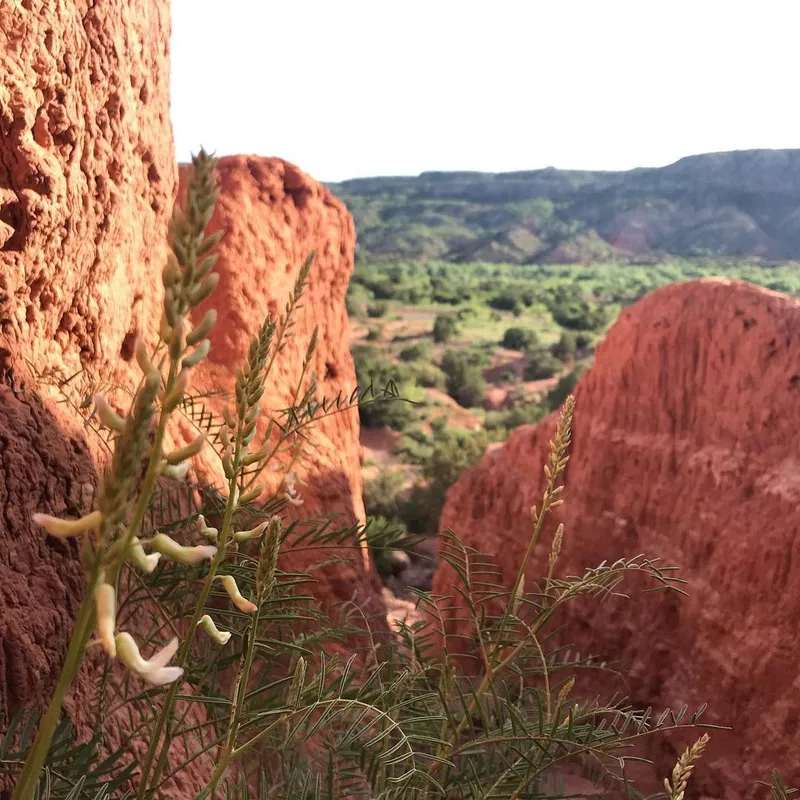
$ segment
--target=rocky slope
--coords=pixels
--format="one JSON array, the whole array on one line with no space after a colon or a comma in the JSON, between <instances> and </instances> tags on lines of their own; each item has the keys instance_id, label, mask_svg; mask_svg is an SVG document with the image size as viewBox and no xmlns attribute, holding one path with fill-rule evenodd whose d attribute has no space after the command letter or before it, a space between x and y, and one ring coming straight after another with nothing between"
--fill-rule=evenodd
<instances>
[{"instance_id":1,"label":"rocky slope","mask_svg":"<svg viewBox=\"0 0 800 800\"><path fill-rule=\"evenodd\" d=\"M598 351L595 364L578 384L572 455L566 474L565 505L557 513L566 526L560 574L573 574L602 561L643 553L680 566L690 597L656 595L575 606L567 621L569 638L582 650L624 664L629 681L624 690L635 704L656 708L709 705L708 719L732 726L732 732L713 732L710 749L693 781L697 796L735 798L755 797L753 784L777 766L793 784L800 779L794 746L800 724L800 678L795 651L800 605L800 579L794 566L800 556L800 406L796 400L800 389L800 304L789 298L739 282L705 280L662 288L624 312ZM510 585L529 538L529 507L538 502L543 484L542 469L554 423L552 415L538 425L518 428L504 445L493 449L450 490L441 525L455 530L468 544L497 556L506 583ZM681 742L674 739L649 751L662 777L667 773ZM449 593L454 575L442 567L435 578L434 592ZM552 542L549 534L540 542L534 572L540 575Z\"/></svg>"},{"instance_id":2,"label":"rocky slope","mask_svg":"<svg viewBox=\"0 0 800 800\"><path fill-rule=\"evenodd\" d=\"M632 170L625 172L600 172L548 169L512 173L432 172L415 177L384 177L357 179L330 185L353 212L359 234L359 257L365 260L441 259L454 261L586 263L610 258L651 259L668 254L688 257L707 256L752 256L777 259L800 258L800 237L797 224L800 214L800 150L754 150L692 156L662 168Z\"/></svg>"},{"instance_id":3,"label":"rocky slope","mask_svg":"<svg viewBox=\"0 0 800 800\"><path fill-rule=\"evenodd\" d=\"M0 5L0 543L0 729L21 705L39 704L49 695L64 653L82 588L76 545L50 539L30 522L34 511L71 515L86 502L107 454L99 440L87 433L77 408L63 402L65 393L78 405L90 391L129 387L138 374L132 356L136 336L154 343L162 300L161 273L166 254L166 232L177 185L169 111L169 3L165 0L97 0L93 3L55 4L36 1ZM221 197L214 225L228 229L217 266L223 280L211 303L221 311L210 360L199 371L192 390L230 389L247 343L267 312L281 312L304 257L314 249L319 255L292 339L274 373L267 404L273 411L284 407L292 395L309 335L318 323L321 337L311 368L319 378L320 394L350 393L355 385L343 299L353 264L354 233L352 220L342 204L293 166L278 160L231 158L220 164ZM313 432L301 515L336 514L347 524L362 517L357 413L353 411L325 420ZM336 553L343 561L317 572L319 599L332 604L358 595L381 609L379 588L356 547ZM66 707L83 733L96 724L89 665ZM175 797L192 793L204 780L203 766L184 775ZM177 422L169 432L169 447L196 435L188 422ZM301 571L310 565L311 556L289 552L284 568ZM210 459L194 464L200 477L214 480L218 467ZM50 385L69 379L61 391ZM113 744L116 722L107 731Z\"/></svg>"}]
</instances>

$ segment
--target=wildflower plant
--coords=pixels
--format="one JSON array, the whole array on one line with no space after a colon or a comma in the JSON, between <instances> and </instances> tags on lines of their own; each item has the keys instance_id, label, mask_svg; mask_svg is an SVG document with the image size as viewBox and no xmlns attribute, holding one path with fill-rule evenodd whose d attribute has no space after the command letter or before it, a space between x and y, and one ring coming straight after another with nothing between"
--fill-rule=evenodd
<instances>
[{"instance_id":1,"label":"wildflower plant","mask_svg":"<svg viewBox=\"0 0 800 800\"><path fill-rule=\"evenodd\" d=\"M215 203L214 160L203 152L195 157L184 208L177 208L170 230L171 254L163 272L164 302L158 344L150 351L138 342L135 352L141 378L124 417L98 392L91 403L71 393L75 380L47 376L107 446L112 456L90 507L65 519L36 514L35 520L50 536L79 539L86 589L59 680L34 737L35 716L19 717L0 740L0 771L16 780L13 799L56 798L163 797L170 783L197 764L208 777L197 798L328 798L497 800L565 796L545 789L567 766L578 767L602 785L615 785L634 797L624 768L638 740L667 729L702 727L701 711L639 711L620 701L587 700L574 696L574 674L598 663L553 645L546 631L563 607L578 596L612 593L629 572L644 575L665 591L680 587L672 569L640 556L589 569L582 576L559 577L559 555L568 535L560 525L552 543L545 577L529 586L530 563L550 512L564 502L561 478L567 462L574 400L567 398L551 447L541 504L532 510L531 538L511 588L502 586L494 558L467 547L451 532L442 533L440 555L453 571L459 603L421 591L416 595L424 618L390 632L383 618L353 600L334 610L320 608L311 591L315 575L281 570L279 557L288 540L294 553L315 552L333 570L343 547L365 554L365 525L335 526L331 520L290 520L286 510L303 505L301 475L314 444L308 432L318 420L368 402L396 397L396 387L356 389L350 394L319 400L312 366L318 333L311 335L290 407L272 412L265 396L270 371L290 339L313 259L306 260L280 318L266 320L255 333L220 415L209 410L210 395L191 391L192 370L208 355L216 314L209 310L193 328L190 315L217 285L213 249L221 235L206 233ZM107 659L98 693L96 735L75 746L67 720L61 719L62 704L88 648L101 648ZM188 488L188 462L207 447L219 456L225 485ZM682 757L665 786L668 798L680 799L707 739L703 738ZM463 607L477 668L465 670L449 625ZM189 445L164 453L168 421L176 413L196 427L197 436ZM129 741L109 754L103 733L107 721L130 711ZM405 534L369 526L370 542L392 549ZM146 741L144 757L132 758L132 740ZM122 666L122 679L111 680L114 665Z\"/></svg>"}]
</instances>

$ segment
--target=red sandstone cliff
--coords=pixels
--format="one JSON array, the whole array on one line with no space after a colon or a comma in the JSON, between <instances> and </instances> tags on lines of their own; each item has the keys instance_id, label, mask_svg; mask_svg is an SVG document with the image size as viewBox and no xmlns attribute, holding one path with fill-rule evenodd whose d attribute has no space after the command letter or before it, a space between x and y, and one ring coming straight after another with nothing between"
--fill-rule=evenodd
<instances>
[{"instance_id":1,"label":"red sandstone cliff","mask_svg":"<svg viewBox=\"0 0 800 800\"><path fill-rule=\"evenodd\" d=\"M66 378L79 395L81 384L100 381L125 387L138 373L131 361L136 336L154 342L162 301L161 272L166 253L166 229L177 184L169 113L168 0L99 0L56 5L37 1L0 4L0 544L0 728L20 705L38 703L50 693L64 653L82 585L75 544L55 541L30 523L34 511L69 515L91 489L105 453L56 391L34 379L31 373ZM193 389L230 388L248 340L268 311L281 311L301 263L310 250L318 251L304 307L269 388L271 409L286 405L313 325L320 324L320 340L314 364L322 394L350 393L355 383L343 297L353 265L354 229L348 211L322 187L293 167L278 160L231 158L221 162L221 198L214 224L227 228L218 267L222 280L210 303L220 311L210 360L199 370ZM325 420L315 430L302 515L337 513L348 523L362 516L357 413L353 411ZM379 604L378 582L366 573L358 549L340 552L343 562L316 572L320 600L347 600L356 592ZM66 708L84 730L93 723L86 699L94 684L83 679ZM309 556L289 552L284 567L298 571L309 566ZM171 444L195 435L186 424L176 423L170 432ZM201 770L184 776L186 794L202 779ZM213 478L215 466L211 460L196 463L201 475Z\"/></svg>"},{"instance_id":2,"label":"red sandstone cliff","mask_svg":"<svg viewBox=\"0 0 800 800\"><path fill-rule=\"evenodd\" d=\"M33 512L65 513L67 497L78 503L84 485L93 483L95 469L80 421L44 389L33 387L25 359L39 372L57 371L66 378L80 370L121 383L130 375L120 356L135 333L154 334L143 327L161 303L156 277L166 254L166 223L171 210L176 176L169 113L168 0L114 0L57 4L36 1L28 3L0 3L0 541L0 714L4 718L20 704L36 701L51 687L69 636L82 582L73 546L49 541L30 525Z\"/></svg>"},{"instance_id":3,"label":"red sandstone cliff","mask_svg":"<svg viewBox=\"0 0 800 800\"><path fill-rule=\"evenodd\" d=\"M234 368L244 362L250 338L267 315L281 315L303 263L312 251L317 251L309 281L289 342L273 368L262 403L264 420L292 403L307 346L315 326L319 326L318 344L307 375L316 374L319 397L349 396L357 384L349 346L350 332L344 301L353 267L355 236L353 221L345 207L327 189L284 160L237 155L219 160L220 196L210 230L225 229L225 236L217 249L220 284L212 296L195 312L198 321L209 306L218 310L218 323L211 335L211 355L199 368L193 388L233 391ZM354 408L321 418L307 430L311 452L300 473L309 486L301 488L304 501L296 515L306 518L315 514L338 514L344 525L363 519L358 410ZM380 587L375 574L365 575L362 552L340 550L337 563L315 572L321 598L346 601L357 589L363 597L379 604ZM287 566L294 570L308 569L319 554L286 552ZM219 474L219 460L209 450L195 464L206 477ZM187 425L181 425L187 442L197 434ZM212 398L207 404L218 411L223 401Z\"/></svg>"},{"instance_id":4,"label":"red sandstone cliff","mask_svg":"<svg viewBox=\"0 0 800 800\"><path fill-rule=\"evenodd\" d=\"M739 798L755 796L754 781L768 779L769 768L778 767L796 786L800 773L796 754L800 721L800 678L796 650L800 612L800 577L795 567L800 556L800 303L737 281L705 280L664 287L624 312L599 349L595 364L577 386L572 456L566 471L565 505L558 512L566 527L560 574L573 574L602 561L643 553L680 566L690 597L655 595L575 606L568 620L568 636L581 650L624 663L630 680L626 691L633 702L661 708L709 704L708 719L732 726L732 732L713 732L711 745L691 784L696 796ZM538 425L517 428L505 445L493 449L449 491L441 525L455 530L468 544L497 556L510 585L529 537L529 508L540 499L543 466L555 419L551 416ZM679 746L650 749L661 776L667 775ZM453 575L443 567L436 576L433 592L450 594ZM538 575L550 549L550 537L545 537L538 551Z\"/></svg>"}]
</instances>

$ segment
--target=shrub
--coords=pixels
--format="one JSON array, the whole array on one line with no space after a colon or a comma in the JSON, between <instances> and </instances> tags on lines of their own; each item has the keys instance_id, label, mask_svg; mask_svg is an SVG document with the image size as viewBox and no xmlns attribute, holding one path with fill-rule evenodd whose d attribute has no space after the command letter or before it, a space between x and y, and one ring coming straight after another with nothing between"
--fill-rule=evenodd
<instances>
[{"instance_id":1,"label":"shrub","mask_svg":"<svg viewBox=\"0 0 800 800\"><path fill-rule=\"evenodd\" d=\"M419 365L416 370L416 381L418 386L428 388L444 389L446 385L446 377L443 371L432 363Z\"/></svg>"},{"instance_id":2,"label":"shrub","mask_svg":"<svg viewBox=\"0 0 800 800\"><path fill-rule=\"evenodd\" d=\"M389 302L381 301L368 304L367 309L367 315L371 318L378 318L383 317L387 314L389 307Z\"/></svg>"},{"instance_id":3,"label":"shrub","mask_svg":"<svg viewBox=\"0 0 800 800\"><path fill-rule=\"evenodd\" d=\"M355 346L352 350L359 386L364 390L371 385L374 392L382 396L371 402L359 406L360 423L369 428L389 427L395 430L402 430L416 419L417 415L414 405L401 398L408 397L413 386L413 371L405 364L393 364L373 345ZM396 385L399 397L387 396L386 388Z\"/></svg>"},{"instance_id":4,"label":"shrub","mask_svg":"<svg viewBox=\"0 0 800 800\"><path fill-rule=\"evenodd\" d=\"M403 362L410 362L417 361L429 358L429 348L423 343L416 343L400 349L398 356Z\"/></svg>"},{"instance_id":5,"label":"shrub","mask_svg":"<svg viewBox=\"0 0 800 800\"><path fill-rule=\"evenodd\" d=\"M584 350L592 346L593 342L593 337L591 334L584 332L578 332L575 337L576 346L578 350Z\"/></svg>"},{"instance_id":6,"label":"shrub","mask_svg":"<svg viewBox=\"0 0 800 800\"><path fill-rule=\"evenodd\" d=\"M553 355L560 361L564 362L574 358L577 350L577 337L575 333L571 331L564 331L561 335L558 341L552 346L551 351Z\"/></svg>"},{"instance_id":7,"label":"shrub","mask_svg":"<svg viewBox=\"0 0 800 800\"><path fill-rule=\"evenodd\" d=\"M422 535L431 535L437 531L440 517L447 491L458 479L466 468L470 467L479 460L489 441L488 435L483 431L471 432L440 428L439 438L429 457L422 465L423 482L415 484L400 511L401 518L410 532Z\"/></svg>"},{"instance_id":8,"label":"shrub","mask_svg":"<svg viewBox=\"0 0 800 800\"><path fill-rule=\"evenodd\" d=\"M482 402L486 391L486 383L482 375L481 369L470 355L462 352L449 351L444 354L442 361L442 369L446 376L446 389L448 394L462 406L467 408L479 406Z\"/></svg>"},{"instance_id":9,"label":"shrub","mask_svg":"<svg viewBox=\"0 0 800 800\"><path fill-rule=\"evenodd\" d=\"M522 351L531 349L538 344L538 334L533 330L528 328L516 327L510 327L505 332L502 339L501 344L504 348Z\"/></svg>"},{"instance_id":10,"label":"shrub","mask_svg":"<svg viewBox=\"0 0 800 800\"><path fill-rule=\"evenodd\" d=\"M404 480L402 472L395 470L382 470L376 477L364 482L363 495L365 509L369 517L382 517L393 522L401 519L400 511Z\"/></svg>"},{"instance_id":11,"label":"shrub","mask_svg":"<svg viewBox=\"0 0 800 800\"><path fill-rule=\"evenodd\" d=\"M456 318L451 315L437 315L435 319L432 334L433 338L436 343L443 343L451 339L457 332L458 327Z\"/></svg>"},{"instance_id":12,"label":"shrub","mask_svg":"<svg viewBox=\"0 0 800 800\"><path fill-rule=\"evenodd\" d=\"M584 370L582 367L578 367L561 377L548 394L546 400L546 404L550 410L554 410L560 407L565 401L568 396L572 394Z\"/></svg>"},{"instance_id":13,"label":"shrub","mask_svg":"<svg viewBox=\"0 0 800 800\"><path fill-rule=\"evenodd\" d=\"M521 313L523 309L523 304L519 295L510 289L506 289L492 296L488 301L488 305L495 310L506 311L510 311L517 315Z\"/></svg>"},{"instance_id":14,"label":"shrub","mask_svg":"<svg viewBox=\"0 0 800 800\"><path fill-rule=\"evenodd\" d=\"M378 328L370 328L367 333L365 340L369 342L377 341L381 339L381 330Z\"/></svg>"},{"instance_id":15,"label":"shrub","mask_svg":"<svg viewBox=\"0 0 800 800\"><path fill-rule=\"evenodd\" d=\"M558 371L560 367L560 362L549 351L541 350L531 354L524 368L524 378L529 381L540 380L553 377Z\"/></svg>"}]
</instances>

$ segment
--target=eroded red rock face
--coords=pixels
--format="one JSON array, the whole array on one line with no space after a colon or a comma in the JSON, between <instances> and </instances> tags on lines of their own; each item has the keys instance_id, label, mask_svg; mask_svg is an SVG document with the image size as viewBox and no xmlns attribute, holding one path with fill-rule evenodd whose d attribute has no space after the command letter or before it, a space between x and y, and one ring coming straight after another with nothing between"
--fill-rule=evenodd
<instances>
[{"instance_id":1,"label":"eroded red rock face","mask_svg":"<svg viewBox=\"0 0 800 800\"><path fill-rule=\"evenodd\" d=\"M106 0L48 3L33 1L0 5L0 544L0 726L22 705L41 704L50 694L71 632L82 584L76 545L50 539L30 521L35 511L74 516L85 504L107 455L101 442L87 433L76 412L35 376L73 377L70 394L82 399L80 387L130 386L140 376L131 357L136 336L155 343L162 300L161 272L167 254L166 235L177 179L169 117L168 0ZM350 215L327 191L295 168L278 160L226 159L221 164L222 195L215 224L228 228L219 263L221 286L209 303L221 312L210 361L199 371L193 389L233 388L234 371L244 358L248 340L268 311L281 312L303 259L315 248L319 255L292 338L275 366L266 403L272 410L289 404L307 340L315 324L320 324L319 346L311 367L318 375L321 395L349 392L355 387L343 298L353 265L354 231ZM305 504L296 512L302 516L337 513L346 524L362 518L357 411L321 421L310 436L315 450L306 462ZM310 568L313 560L341 555L342 561L315 572L320 600L335 602L359 596L380 604L377 584L356 546L335 554L287 553L285 567L294 570ZM92 671L101 661L94 652L65 707L83 734L96 724ZM192 796L208 776L205 764L180 776L173 796ZM178 421L168 430L168 448L197 434L187 423ZM213 479L218 466L210 457L195 464L201 476ZM128 720L107 727L111 744L122 739Z\"/></svg>"},{"instance_id":2,"label":"eroded red rock face","mask_svg":"<svg viewBox=\"0 0 800 800\"><path fill-rule=\"evenodd\" d=\"M80 420L45 388L33 386L26 359L37 373L53 373L66 379L85 367L86 375L124 384L131 374L127 358L133 334L155 335L143 327L162 301L157 276L166 253L165 235L176 179L169 111L168 0L103 0L73 3L0 3L0 541L0 636L4 645L0 667L0 711L4 716L21 704L39 702L53 684L71 629L71 619L80 598L81 577L74 546L50 540L29 521L33 512L71 513L95 478L95 462L103 456L97 442L86 439Z\"/></svg>"},{"instance_id":3,"label":"eroded red rock face","mask_svg":"<svg viewBox=\"0 0 800 800\"><path fill-rule=\"evenodd\" d=\"M556 514L567 525L559 572L572 575L600 562L643 553L680 566L690 597L657 594L574 606L567 620L569 637L580 649L626 665L627 693L634 703L656 708L709 705L708 720L731 725L732 732L713 732L711 746L692 780L695 796L742 798L758 795L753 782L767 779L770 768L779 767L792 785L800 779L796 750L800 728L800 674L796 654L800 620L800 578L795 567L800 555L800 303L740 282L705 280L664 287L624 312L599 349L595 362L577 387L572 456L566 471L565 505ZM450 490L441 521L473 546L498 557L506 584L511 584L529 538L529 508L540 501L543 466L555 422L553 415L538 425L517 428L505 445L493 449ZM650 748L660 777L666 775L683 741L672 736L671 744ZM551 544L552 527L540 544L531 578L542 573ZM434 592L447 593L454 576L443 566L435 578Z\"/></svg>"},{"instance_id":4,"label":"eroded red rock face","mask_svg":"<svg viewBox=\"0 0 800 800\"><path fill-rule=\"evenodd\" d=\"M235 368L245 362L250 339L268 315L277 318L283 313L305 259L316 252L305 293L284 350L275 361L262 402L262 434L270 411L280 421L279 411L292 405L301 378L303 361L315 326L319 326L317 345L298 396L302 396L313 373L317 377L319 398L349 397L358 384L349 350L350 330L345 308L345 296L353 266L355 235L352 219L343 204L321 185L292 165L280 159L251 156L222 157L218 167L220 194L210 231L225 229L215 269L221 280L213 295L194 313L197 322L210 306L218 310L218 322L210 337L212 346L210 358L199 367L194 390L220 389L233 395ZM342 525L363 520L358 411L353 407L340 413L322 416L304 431L309 438L298 474L308 485L298 485L304 504L298 508L287 507L287 518L334 514ZM345 602L356 592L376 609L382 606L379 583L372 571L365 572L364 554L358 548L343 548L335 554L339 562L313 571L319 582L319 596L328 601ZM287 569L306 570L322 557L317 553L290 549L284 556ZM218 460L209 449L195 464L204 477L220 479ZM279 476L264 473L272 479L264 498L278 487ZM210 397L207 404L219 413L223 399ZM284 465L291 463L291 454L285 452L276 460ZM197 433L184 425L182 432L187 441Z\"/></svg>"}]
</instances>

